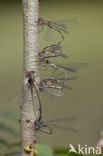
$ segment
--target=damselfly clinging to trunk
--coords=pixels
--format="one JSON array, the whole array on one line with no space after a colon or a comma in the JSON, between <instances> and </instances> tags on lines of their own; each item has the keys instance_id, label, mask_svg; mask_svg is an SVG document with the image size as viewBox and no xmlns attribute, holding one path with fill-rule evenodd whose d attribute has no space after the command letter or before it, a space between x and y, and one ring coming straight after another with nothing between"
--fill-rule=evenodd
<instances>
[{"instance_id":1,"label":"damselfly clinging to trunk","mask_svg":"<svg viewBox=\"0 0 103 156\"><path fill-rule=\"evenodd\" d=\"M62 90L64 87L64 82L65 80L64 79L60 80L55 78L47 78L43 80L40 82L40 88L39 86L40 91L47 91L47 92L52 94L53 95L58 96L62 96L63 94Z\"/></svg>"},{"instance_id":2,"label":"damselfly clinging to trunk","mask_svg":"<svg viewBox=\"0 0 103 156\"><path fill-rule=\"evenodd\" d=\"M77 120L77 118L75 117L66 117L68 118L63 118L51 120L45 121L39 120L35 121L34 126L35 126L35 130L38 131L39 130L47 134L52 134L53 132L53 131L52 127L57 128L61 130L69 131L73 132L77 132L77 129L67 126L63 126L59 124L59 125L56 123L61 122L62 123L63 121L63 123L67 122L71 122Z\"/></svg>"},{"instance_id":3,"label":"damselfly clinging to trunk","mask_svg":"<svg viewBox=\"0 0 103 156\"><path fill-rule=\"evenodd\" d=\"M55 22L48 20L44 20L44 19L40 17L38 20L39 27L40 26L41 26L43 31L43 25L46 25L48 27L47 30L45 38L46 41L50 41L51 39L51 29L53 29L57 31L58 33L59 31L59 35L60 34L62 39L61 39L60 43L61 42L64 40L64 36L63 33L67 33L68 35L68 30L67 32L68 26L74 25L78 23L75 19L64 20L58 21L53 21Z\"/></svg>"},{"instance_id":4,"label":"damselfly clinging to trunk","mask_svg":"<svg viewBox=\"0 0 103 156\"><path fill-rule=\"evenodd\" d=\"M48 66L49 67L53 68L56 73L57 70L62 72L63 74L64 72L65 78L66 79L68 79L68 72L71 73L75 73L79 70L77 69L84 69L88 66L87 65L86 63L73 63L69 64L71 63L64 64L60 64L52 62L48 59L44 59L46 60L43 60L42 69L43 67L42 71L44 68L44 71L47 70Z\"/></svg>"},{"instance_id":5,"label":"damselfly clinging to trunk","mask_svg":"<svg viewBox=\"0 0 103 156\"><path fill-rule=\"evenodd\" d=\"M44 47L42 50L42 51L39 52L39 58L40 62L41 62L46 59L49 58L54 58L59 56L64 58L68 58L67 57L66 55L62 53L62 47L60 46L60 42L56 43L58 44L53 44L49 46Z\"/></svg>"},{"instance_id":6,"label":"damselfly clinging to trunk","mask_svg":"<svg viewBox=\"0 0 103 156\"><path fill-rule=\"evenodd\" d=\"M36 117L37 120L40 120L42 114L41 103L38 93L39 89L38 85L36 84L35 77L35 71L29 71L29 73L28 71L26 75L27 81L27 89L28 87L27 92L30 88L31 92L31 94L33 105L34 110ZM36 107L38 107L39 114L39 118L38 115L36 113L35 108Z\"/></svg>"}]
</instances>

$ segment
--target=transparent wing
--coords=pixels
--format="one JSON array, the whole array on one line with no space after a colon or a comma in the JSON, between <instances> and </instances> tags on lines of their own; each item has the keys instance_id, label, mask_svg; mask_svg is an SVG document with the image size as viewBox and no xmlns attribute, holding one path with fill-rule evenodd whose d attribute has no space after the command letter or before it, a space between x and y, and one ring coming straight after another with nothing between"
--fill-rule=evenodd
<instances>
[{"instance_id":1,"label":"transparent wing","mask_svg":"<svg viewBox=\"0 0 103 156\"><path fill-rule=\"evenodd\" d=\"M62 68L71 72L77 72L77 69L86 69L87 67L87 63L75 63L71 64L57 64L58 66Z\"/></svg>"},{"instance_id":2,"label":"transparent wing","mask_svg":"<svg viewBox=\"0 0 103 156\"><path fill-rule=\"evenodd\" d=\"M45 35L45 40L46 42L50 42L52 38L51 28L49 27L47 27Z\"/></svg>"},{"instance_id":3,"label":"transparent wing","mask_svg":"<svg viewBox=\"0 0 103 156\"><path fill-rule=\"evenodd\" d=\"M52 120L45 121L49 123L56 122L67 122L76 121L77 119L77 117L73 116L70 117L60 118Z\"/></svg>"},{"instance_id":4,"label":"transparent wing","mask_svg":"<svg viewBox=\"0 0 103 156\"><path fill-rule=\"evenodd\" d=\"M66 64L72 68L77 69L85 69L89 66L88 65L87 63L75 63L71 64Z\"/></svg>"},{"instance_id":5,"label":"transparent wing","mask_svg":"<svg viewBox=\"0 0 103 156\"><path fill-rule=\"evenodd\" d=\"M74 132L77 132L77 129L69 127L66 127L54 124L49 124L49 126L57 128L62 130Z\"/></svg>"},{"instance_id":6,"label":"transparent wing","mask_svg":"<svg viewBox=\"0 0 103 156\"><path fill-rule=\"evenodd\" d=\"M58 64L56 65L64 69L65 70L69 71L70 72L77 72L75 68L71 67L70 68L68 64L68 66L66 65L62 65Z\"/></svg>"},{"instance_id":7,"label":"transparent wing","mask_svg":"<svg viewBox=\"0 0 103 156\"><path fill-rule=\"evenodd\" d=\"M16 103L16 102L20 103L22 98L22 91L20 90L18 91L8 99L8 103L10 104L11 103Z\"/></svg>"},{"instance_id":8,"label":"transparent wing","mask_svg":"<svg viewBox=\"0 0 103 156\"><path fill-rule=\"evenodd\" d=\"M64 29L67 29L68 27L62 23L61 23L57 21L48 21L53 25L55 25L60 27Z\"/></svg>"},{"instance_id":9,"label":"transparent wing","mask_svg":"<svg viewBox=\"0 0 103 156\"><path fill-rule=\"evenodd\" d=\"M75 19L69 19L65 20L55 21L54 23L58 25L65 25L63 26L69 25L67 26L71 25L70 26L78 24L78 21Z\"/></svg>"},{"instance_id":10,"label":"transparent wing","mask_svg":"<svg viewBox=\"0 0 103 156\"><path fill-rule=\"evenodd\" d=\"M46 91L51 94L57 96L63 96L64 94L61 90L52 88L43 88L44 91Z\"/></svg>"},{"instance_id":11,"label":"transparent wing","mask_svg":"<svg viewBox=\"0 0 103 156\"><path fill-rule=\"evenodd\" d=\"M65 29L69 28L67 27L70 26L78 24L77 20L73 19L71 19L67 20L55 21L56 22L50 21L50 23L51 23L53 27L55 27L65 33L67 33L69 32Z\"/></svg>"},{"instance_id":12,"label":"transparent wing","mask_svg":"<svg viewBox=\"0 0 103 156\"><path fill-rule=\"evenodd\" d=\"M59 26L59 25L52 24L53 28L56 30L62 31L63 32L67 34L69 33L67 30L60 27Z\"/></svg>"}]
</instances>

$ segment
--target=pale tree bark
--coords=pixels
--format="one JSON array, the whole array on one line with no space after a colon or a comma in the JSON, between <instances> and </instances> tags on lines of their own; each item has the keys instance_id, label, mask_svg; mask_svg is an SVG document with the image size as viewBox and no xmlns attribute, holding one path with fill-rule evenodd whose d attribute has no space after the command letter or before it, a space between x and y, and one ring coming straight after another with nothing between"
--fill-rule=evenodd
<instances>
[{"instance_id":1,"label":"pale tree bark","mask_svg":"<svg viewBox=\"0 0 103 156\"><path fill-rule=\"evenodd\" d=\"M27 87L28 80L26 76L27 74L27 72L34 71L35 71L35 80L38 87L39 82L39 78L38 59L38 49L39 45L38 38L38 0L22 0L23 19L23 34L24 44L23 63L23 85L22 94L21 113L20 125L21 131L21 156L27 156L31 154L31 153L25 151L24 148L31 145L34 145L36 141L36 136L35 132L34 123L36 119L36 117L39 112L39 111L36 107L37 104L38 106L38 100L36 95L34 98L34 102L32 99L31 90ZM35 110L34 112L34 108L35 106Z\"/></svg>"}]
</instances>

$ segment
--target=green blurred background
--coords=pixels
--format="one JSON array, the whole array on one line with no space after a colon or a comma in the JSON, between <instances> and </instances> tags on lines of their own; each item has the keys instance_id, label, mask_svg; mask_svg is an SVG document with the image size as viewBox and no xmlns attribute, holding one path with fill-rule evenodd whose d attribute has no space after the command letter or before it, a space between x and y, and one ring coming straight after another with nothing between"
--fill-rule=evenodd
<instances>
[{"instance_id":1,"label":"green blurred background","mask_svg":"<svg viewBox=\"0 0 103 156\"><path fill-rule=\"evenodd\" d=\"M41 143L56 146L62 146L66 147L70 144L68 143L79 144L77 143L93 145L96 144L99 138L99 134L101 130L103 130L102 120L103 120L103 82L103 69L102 71L103 63L103 4L103 0L56 0L52 1L48 0L41 0L40 5L40 16L50 20L75 19L78 21L78 25L73 26L68 29L70 33L69 35L65 35L65 39L62 45L64 53L69 57L65 60L59 59L56 60L60 63L82 63L84 62L88 64L88 68L81 70L77 73L71 76L77 76L79 80L69 81L67 84L71 86L73 90L69 91L65 90L65 95L62 97L54 97L47 94L42 94L41 96L43 108L43 118L48 120L70 116L76 116L78 120L69 124L69 126L79 129L77 133L68 132L54 129L53 135L40 134L38 138L39 143ZM17 112L19 112L19 104L15 103L8 103L8 99L17 92L21 89L22 79L22 57L23 53L22 26L22 16L21 1L17 0L0 0L0 112L7 110ZM40 46L41 48L50 43L46 43L44 40L44 35L45 34L41 33L40 38ZM19 132L19 126L18 122L6 121L13 125L17 128ZM11 139L11 136L7 135L8 140L16 140L18 139L14 137ZM58 37L54 31L53 36L54 38ZM0 121L5 121L5 118L0 118ZM0 134L5 135L1 131ZM65 124L68 126L68 123Z\"/></svg>"}]
</instances>

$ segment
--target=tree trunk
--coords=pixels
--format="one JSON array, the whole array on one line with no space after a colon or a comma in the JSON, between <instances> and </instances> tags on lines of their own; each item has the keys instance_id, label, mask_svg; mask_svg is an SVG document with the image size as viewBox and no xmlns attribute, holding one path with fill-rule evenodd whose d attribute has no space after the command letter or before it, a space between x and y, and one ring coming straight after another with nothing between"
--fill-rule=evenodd
<instances>
[{"instance_id":1,"label":"tree trunk","mask_svg":"<svg viewBox=\"0 0 103 156\"><path fill-rule=\"evenodd\" d=\"M38 38L38 0L22 0L23 19L23 34L24 44L23 63L23 81L22 94L21 113L20 125L21 131L21 156L27 156L31 154L23 149L28 146L30 147L32 144L33 146L36 141L36 137L34 123L36 119L36 114L40 113L39 112L39 111L36 107L37 104L38 106L38 100L36 95L35 94L34 101L33 100L31 92L31 89L27 87L28 81L27 76L26 76L28 72L35 71L35 80L38 87L39 82L39 78L38 59L38 49L39 45ZM34 110L35 107L35 112ZM34 103L34 107L33 105Z\"/></svg>"}]
</instances>

